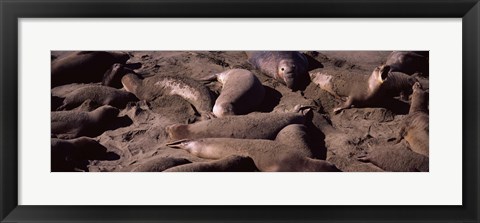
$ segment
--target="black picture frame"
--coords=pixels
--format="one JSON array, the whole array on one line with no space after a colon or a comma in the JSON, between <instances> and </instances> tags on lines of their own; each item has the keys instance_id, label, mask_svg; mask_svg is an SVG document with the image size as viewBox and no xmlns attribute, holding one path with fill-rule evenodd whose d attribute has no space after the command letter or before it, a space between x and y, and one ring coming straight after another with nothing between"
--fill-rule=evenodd
<instances>
[{"instance_id":1,"label":"black picture frame","mask_svg":"<svg viewBox=\"0 0 480 223\"><path fill-rule=\"evenodd\" d=\"M262 222L369 222L373 221L404 222L479 222L479 164L478 121L480 50L480 5L478 0L369 0L365 1L351 0L301 0L297 1L265 0L256 1L220 0L145 0L141 1L129 0L112 1L76 0L0 0L0 14L1 18L0 87L1 108L0 117L0 222L179 222L195 221L206 222L243 222L247 221ZM216 18L237 17L263 18L268 17L304 18L317 17L348 17L395 18L399 17L416 18L462 18L463 70L462 81L463 107L463 178L463 206L457 206L30 206L18 205L18 120L18 79L17 75L18 57L18 18L73 18L75 17L103 18L134 17L212 17Z\"/></svg>"}]
</instances>

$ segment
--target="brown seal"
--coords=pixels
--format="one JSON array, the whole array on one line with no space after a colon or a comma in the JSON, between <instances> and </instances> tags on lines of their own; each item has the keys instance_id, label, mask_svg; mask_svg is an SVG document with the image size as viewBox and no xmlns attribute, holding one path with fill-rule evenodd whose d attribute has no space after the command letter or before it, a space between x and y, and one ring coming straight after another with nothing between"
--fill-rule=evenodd
<instances>
[{"instance_id":1,"label":"brown seal","mask_svg":"<svg viewBox=\"0 0 480 223\"><path fill-rule=\"evenodd\" d=\"M372 148L370 152L366 155L357 159L360 161L365 162L369 162L379 167L384 171L399 172L429 172L429 158L420 154L413 152L403 145L401 144L385 147L376 147Z\"/></svg>"},{"instance_id":2,"label":"brown seal","mask_svg":"<svg viewBox=\"0 0 480 223\"><path fill-rule=\"evenodd\" d=\"M177 95L189 102L204 119L208 119L213 117L212 112L214 101L212 94L206 87L197 81L188 77L172 76L165 76L157 75L149 78L141 79L135 74L130 73L123 76L121 81L125 89L129 92L133 93L138 98L142 100L151 101L158 97L165 96Z\"/></svg>"},{"instance_id":3,"label":"brown seal","mask_svg":"<svg viewBox=\"0 0 480 223\"><path fill-rule=\"evenodd\" d=\"M166 145L175 148L185 149L192 154L202 158L215 159L220 159L232 155L247 156L252 158L255 164L260 171L286 171L290 172L299 171L340 171L332 164L323 160L312 159L312 148L310 148L305 126L301 125L289 125L280 131L274 141L270 140L256 139L210 138L183 140L170 143Z\"/></svg>"},{"instance_id":4,"label":"brown seal","mask_svg":"<svg viewBox=\"0 0 480 223\"><path fill-rule=\"evenodd\" d=\"M429 76L429 60L428 51L393 51L388 57L385 64L391 67L392 71L396 71L405 73L411 75L416 73L420 73L424 76Z\"/></svg>"},{"instance_id":5,"label":"brown seal","mask_svg":"<svg viewBox=\"0 0 480 223\"><path fill-rule=\"evenodd\" d=\"M409 146L413 151L426 156L429 156L429 126L428 103L428 93L423 90L421 86L417 81L413 87L413 91L410 109L408 115L405 119L399 133L398 141L404 138L408 142Z\"/></svg>"},{"instance_id":6,"label":"brown seal","mask_svg":"<svg viewBox=\"0 0 480 223\"><path fill-rule=\"evenodd\" d=\"M192 162L188 160L183 158L169 157L153 157L133 169L132 172L161 172L167 169L180 165L188 164Z\"/></svg>"},{"instance_id":7,"label":"brown seal","mask_svg":"<svg viewBox=\"0 0 480 223\"><path fill-rule=\"evenodd\" d=\"M51 112L51 133L59 138L67 139L76 138L81 136L85 136L94 137L99 135L109 128L107 127L111 124L116 120L119 110L113 107L107 105L98 108L93 111L89 112L63 111Z\"/></svg>"},{"instance_id":8,"label":"brown seal","mask_svg":"<svg viewBox=\"0 0 480 223\"><path fill-rule=\"evenodd\" d=\"M112 87L97 85L87 85L71 92L65 95L62 106L57 110L69 110L75 108L79 106L87 100L91 100L91 102L99 106L104 105L110 105L119 108L125 108L128 102L135 101L139 100L131 93L124 90L120 90Z\"/></svg>"},{"instance_id":9,"label":"brown seal","mask_svg":"<svg viewBox=\"0 0 480 223\"><path fill-rule=\"evenodd\" d=\"M167 127L166 130L171 140L189 139L208 138L234 138L257 139L274 139L279 131L289 124L301 124L305 123L305 117L299 113L251 113L251 114L239 116L230 116L197 122L192 124L175 124Z\"/></svg>"},{"instance_id":10,"label":"brown seal","mask_svg":"<svg viewBox=\"0 0 480 223\"><path fill-rule=\"evenodd\" d=\"M88 160L101 160L106 159L108 154L107 149L95 140L90 138L85 137L75 138L77 139L66 140L51 138L51 172L63 172L68 171L68 172L77 170L84 171L88 170L86 166Z\"/></svg>"},{"instance_id":11,"label":"brown seal","mask_svg":"<svg viewBox=\"0 0 480 223\"><path fill-rule=\"evenodd\" d=\"M302 88L306 87L304 82L309 82L308 69L308 60L302 53L295 51L247 51L248 62L258 70L270 77L274 78L284 84L289 88L293 90L303 90Z\"/></svg>"},{"instance_id":12,"label":"brown seal","mask_svg":"<svg viewBox=\"0 0 480 223\"><path fill-rule=\"evenodd\" d=\"M220 94L216 100L213 109L213 114L217 117L222 117L226 115L243 115L254 111L262 102L265 95L265 88L253 73L244 69L231 69L221 73L215 74L214 77L210 77L210 79L216 78L215 79L222 84L222 89Z\"/></svg>"},{"instance_id":13,"label":"brown seal","mask_svg":"<svg viewBox=\"0 0 480 223\"><path fill-rule=\"evenodd\" d=\"M179 165L168 169L163 172L249 172L258 171L253 161L250 157L233 155L232 156L228 156L224 158L217 160L205 162L197 162L183 165Z\"/></svg>"},{"instance_id":14,"label":"brown seal","mask_svg":"<svg viewBox=\"0 0 480 223\"><path fill-rule=\"evenodd\" d=\"M107 81L103 83L110 86L119 87L121 86L118 80L116 84L110 81L115 79L119 80L119 78L112 77L112 74L121 74L120 70L117 70L115 66L112 68L113 64L125 64L130 57L127 53L119 52L93 51L81 51L79 52L73 52L63 57L56 59L51 62L51 83L52 87L73 83L91 83ZM105 80L104 80L106 76L109 80Z\"/></svg>"}]
</instances>

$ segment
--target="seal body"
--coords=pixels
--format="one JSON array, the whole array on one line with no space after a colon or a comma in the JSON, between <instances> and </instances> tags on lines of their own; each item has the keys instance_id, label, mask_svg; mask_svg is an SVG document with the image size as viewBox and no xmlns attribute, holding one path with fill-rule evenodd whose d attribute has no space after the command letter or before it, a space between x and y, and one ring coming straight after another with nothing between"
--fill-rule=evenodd
<instances>
[{"instance_id":1,"label":"seal body","mask_svg":"<svg viewBox=\"0 0 480 223\"><path fill-rule=\"evenodd\" d=\"M113 123L119 113L119 110L113 107L107 105L98 108L93 111L89 112L63 111L51 112L51 133L57 136L57 138L69 139L84 136L94 137L99 135L107 129L109 124Z\"/></svg>"},{"instance_id":2,"label":"seal body","mask_svg":"<svg viewBox=\"0 0 480 223\"><path fill-rule=\"evenodd\" d=\"M323 160L319 160L311 159L312 153L307 141L303 139L305 128L295 125L285 127L279 134L275 140L251 139L206 138L193 140L183 140L167 144L169 147L184 149L192 154L202 158L215 159L220 159L232 155L247 156L252 158L256 166L259 170L268 172L275 171L339 171L335 166Z\"/></svg>"},{"instance_id":3,"label":"seal body","mask_svg":"<svg viewBox=\"0 0 480 223\"><path fill-rule=\"evenodd\" d=\"M107 151L106 148L93 139L85 137L75 138L77 139L66 140L51 138L51 171L56 172L70 171L79 170L87 170L85 164L86 160L98 160L105 159L107 155Z\"/></svg>"},{"instance_id":4,"label":"seal body","mask_svg":"<svg viewBox=\"0 0 480 223\"><path fill-rule=\"evenodd\" d=\"M250 71L242 69L232 69L215 75L218 81L223 84L222 90L213 107L213 114L217 117L222 117L226 115L242 115L254 111L262 102L265 95L265 90L263 86L256 76Z\"/></svg>"},{"instance_id":5,"label":"seal body","mask_svg":"<svg viewBox=\"0 0 480 223\"><path fill-rule=\"evenodd\" d=\"M409 146L413 151L426 156L429 156L429 126L428 103L428 93L424 92L418 82L413 86L413 91L411 104L408 116L406 117L404 122L399 133L398 141L404 138L408 142Z\"/></svg>"},{"instance_id":6,"label":"seal body","mask_svg":"<svg viewBox=\"0 0 480 223\"><path fill-rule=\"evenodd\" d=\"M385 65L391 66L392 71L396 71L405 73L411 75L415 73L422 73L422 75L427 76L429 75L429 66L428 51L393 51L388 57Z\"/></svg>"},{"instance_id":7,"label":"seal body","mask_svg":"<svg viewBox=\"0 0 480 223\"><path fill-rule=\"evenodd\" d=\"M96 85L91 85L89 86L85 86L71 92L66 95L62 105L59 110L65 109L69 110L73 108L77 107L83 103L87 100L91 100L94 104L99 105L110 105L119 108L125 108L127 103L133 101L137 101L136 96L129 92L106 86Z\"/></svg>"},{"instance_id":8,"label":"seal body","mask_svg":"<svg viewBox=\"0 0 480 223\"><path fill-rule=\"evenodd\" d=\"M178 95L190 103L201 115L207 119L211 116L210 113L212 112L214 101L212 94L204 85L193 79L185 77L169 76L159 76L159 75L143 79L141 79L135 74L129 73L122 77L122 84L127 91L133 93L138 98L142 100L151 101L158 97L165 96Z\"/></svg>"},{"instance_id":9,"label":"seal body","mask_svg":"<svg viewBox=\"0 0 480 223\"><path fill-rule=\"evenodd\" d=\"M161 172L167 169L180 165L182 165L192 163L188 160L183 158L167 157L155 157L146 161L142 164L133 169L132 172Z\"/></svg>"},{"instance_id":10,"label":"seal body","mask_svg":"<svg viewBox=\"0 0 480 223\"><path fill-rule=\"evenodd\" d=\"M130 57L129 54L117 52L95 51L81 51L79 52L73 52L63 57L53 60L51 64L51 81L52 87L73 83L87 83L102 82L105 76L111 76L112 71L116 70L111 70L112 66L117 63L121 64L125 64Z\"/></svg>"},{"instance_id":11,"label":"seal body","mask_svg":"<svg viewBox=\"0 0 480 223\"><path fill-rule=\"evenodd\" d=\"M202 121L191 124L175 124L167 127L166 130L171 140L189 139L208 138L232 138L255 139L274 139L279 131L283 129L286 126L292 124L301 124L305 123L305 118L302 114L296 113L252 113L247 115L234 116L230 116Z\"/></svg>"},{"instance_id":12,"label":"seal body","mask_svg":"<svg viewBox=\"0 0 480 223\"><path fill-rule=\"evenodd\" d=\"M346 101L343 105L339 107L334 109L334 112L337 113L344 109L350 108L352 105L359 106L364 106L369 105L376 101L381 96L379 93L382 85L387 78L391 67L385 66L380 66L375 68L371 75L369 76L367 80L363 82L353 83L351 88L348 94Z\"/></svg>"},{"instance_id":13,"label":"seal body","mask_svg":"<svg viewBox=\"0 0 480 223\"><path fill-rule=\"evenodd\" d=\"M296 51L247 51L248 61L250 64L263 73L279 81L284 84L289 88L293 90L297 90L302 87L302 82L309 78L308 73L308 61L306 57L301 53Z\"/></svg>"},{"instance_id":14,"label":"seal body","mask_svg":"<svg viewBox=\"0 0 480 223\"><path fill-rule=\"evenodd\" d=\"M258 171L253 161L250 157L233 155L221 159L207 162L199 162L182 165L176 166L168 169L163 172L247 172Z\"/></svg>"}]
</instances>

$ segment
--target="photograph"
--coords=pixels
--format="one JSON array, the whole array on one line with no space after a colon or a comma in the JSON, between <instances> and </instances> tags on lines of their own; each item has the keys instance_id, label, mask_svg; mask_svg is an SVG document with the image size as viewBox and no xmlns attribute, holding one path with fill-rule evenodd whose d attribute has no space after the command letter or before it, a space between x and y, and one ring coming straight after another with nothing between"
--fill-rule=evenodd
<instances>
[{"instance_id":1,"label":"photograph","mask_svg":"<svg viewBox=\"0 0 480 223\"><path fill-rule=\"evenodd\" d=\"M51 51L51 91L51 172L429 172L429 50L398 51L348 50L337 51L314 49L307 51L80 51Z\"/></svg>"}]
</instances>

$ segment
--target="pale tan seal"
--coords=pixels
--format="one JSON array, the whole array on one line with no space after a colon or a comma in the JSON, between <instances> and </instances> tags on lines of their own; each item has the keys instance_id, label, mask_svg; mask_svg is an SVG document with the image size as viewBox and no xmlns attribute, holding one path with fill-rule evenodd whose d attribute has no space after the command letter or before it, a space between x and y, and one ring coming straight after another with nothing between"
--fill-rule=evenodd
<instances>
[{"instance_id":1,"label":"pale tan seal","mask_svg":"<svg viewBox=\"0 0 480 223\"><path fill-rule=\"evenodd\" d=\"M380 87L383 83L387 77L390 70L389 66L380 66L376 67L372 73L365 82L361 82L353 83L350 89L345 103L341 106L334 109L334 113L337 113L344 109L350 108L352 105L359 106L363 106L371 104L377 98Z\"/></svg>"},{"instance_id":2,"label":"pale tan seal","mask_svg":"<svg viewBox=\"0 0 480 223\"><path fill-rule=\"evenodd\" d=\"M258 70L267 75L279 81L284 84L289 88L293 90L297 90L307 86L299 86L305 83L301 82L309 81L308 72L308 61L306 57L302 53L295 51L247 51L248 62Z\"/></svg>"},{"instance_id":3,"label":"pale tan seal","mask_svg":"<svg viewBox=\"0 0 480 223\"><path fill-rule=\"evenodd\" d=\"M216 78L215 79L222 84L222 89L220 94L216 100L213 109L213 114L217 117L222 117L226 115L243 115L254 111L263 101L265 94L265 88L253 73L244 69L232 69L213 75L210 79Z\"/></svg>"},{"instance_id":4,"label":"pale tan seal","mask_svg":"<svg viewBox=\"0 0 480 223\"><path fill-rule=\"evenodd\" d=\"M110 105L119 108L125 108L128 103L134 101L138 101L135 95L129 92L106 86L96 85L87 85L87 86L79 88L71 92L64 96L63 105L57 110L69 110L75 108L79 106L87 100L89 100L93 103L100 106L103 105Z\"/></svg>"},{"instance_id":5,"label":"pale tan seal","mask_svg":"<svg viewBox=\"0 0 480 223\"><path fill-rule=\"evenodd\" d=\"M82 136L86 136L93 137L97 136L104 132L116 119L118 114L119 114L119 110L113 107L107 105L98 108L93 111L89 112L63 111L51 112L51 133L58 138L68 139L75 138Z\"/></svg>"},{"instance_id":6,"label":"pale tan seal","mask_svg":"<svg viewBox=\"0 0 480 223\"><path fill-rule=\"evenodd\" d=\"M398 141L404 138L408 142L409 146L413 151L426 156L429 156L429 130L428 97L428 93L423 90L421 86L417 81L413 87L413 92L412 97L411 104L408 116L405 118L399 133Z\"/></svg>"},{"instance_id":7,"label":"pale tan seal","mask_svg":"<svg viewBox=\"0 0 480 223\"><path fill-rule=\"evenodd\" d=\"M405 73L411 75L419 72L423 76L429 76L429 60L428 51L393 51L388 57L385 65L391 66L392 71L396 71Z\"/></svg>"},{"instance_id":8,"label":"pale tan seal","mask_svg":"<svg viewBox=\"0 0 480 223\"><path fill-rule=\"evenodd\" d=\"M125 64L130 57L127 53L119 52L93 51L81 51L79 52L72 52L65 56L56 59L51 62L51 83L52 87L73 83L87 83L102 82L106 76L109 80L113 80L112 73L122 74L114 66L112 70L113 64ZM116 84L110 81L103 82L109 86L119 87L119 82Z\"/></svg>"},{"instance_id":9,"label":"pale tan seal","mask_svg":"<svg viewBox=\"0 0 480 223\"><path fill-rule=\"evenodd\" d=\"M252 158L255 164L259 170L268 172L273 171L285 171L289 172L300 171L340 171L332 164L323 160L312 159L312 148L310 148L306 131L306 127L302 125L289 125L279 132L275 140L252 139L214 138L207 138L188 140L182 140L166 144L170 147L184 149L192 154L202 158L215 159L219 159L233 155L247 156Z\"/></svg>"},{"instance_id":10,"label":"pale tan seal","mask_svg":"<svg viewBox=\"0 0 480 223\"><path fill-rule=\"evenodd\" d=\"M224 158L217 160L205 162L198 162L181 165L176 166L168 169L163 172L249 172L258 171L253 161L250 157L233 155L232 156L228 156Z\"/></svg>"},{"instance_id":11,"label":"pale tan seal","mask_svg":"<svg viewBox=\"0 0 480 223\"><path fill-rule=\"evenodd\" d=\"M234 138L257 139L274 139L279 131L289 124L301 124L305 123L305 118L301 113L291 113L252 113L247 115L235 116L230 116L202 121L191 124L175 124L167 127L166 130L171 140L189 139L208 138Z\"/></svg>"},{"instance_id":12,"label":"pale tan seal","mask_svg":"<svg viewBox=\"0 0 480 223\"><path fill-rule=\"evenodd\" d=\"M158 75L141 80L136 74L130 73L123 76L121 81L125 89L129 92L133 93L138 98L142 100L151 101L158 97L165 96L177 95L189 102L204 119L208 119L214 117L212 112L214 101L212 94L206 87L197 81L188 77L172 76L164 76Z\"/></svg>"}]
</instances>

